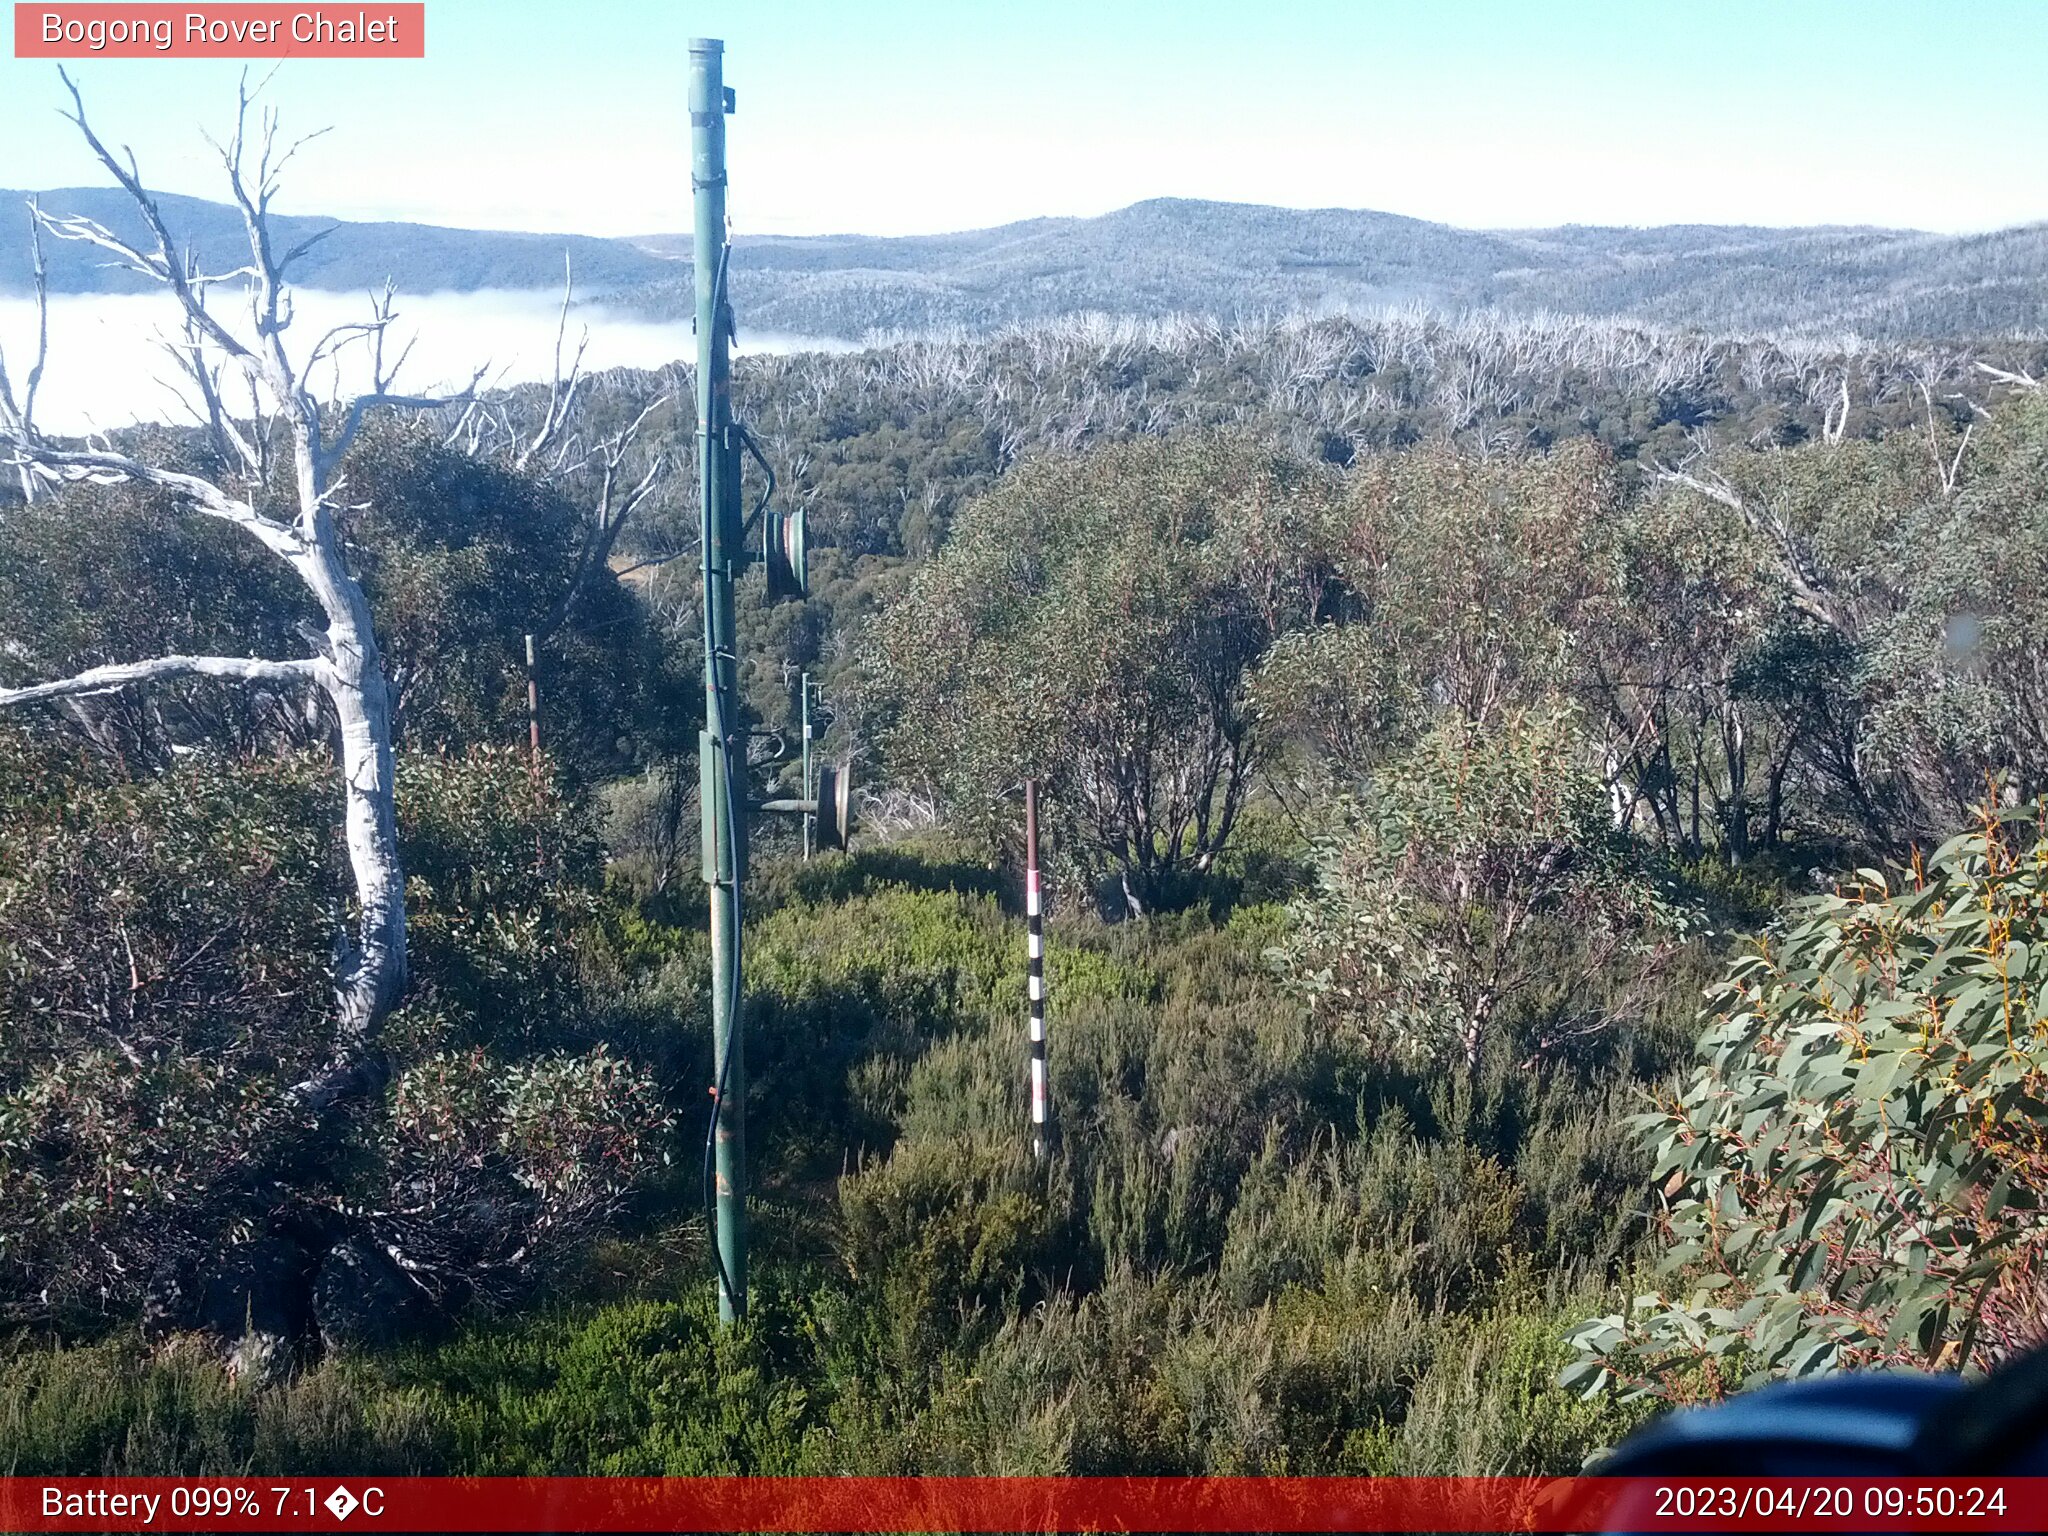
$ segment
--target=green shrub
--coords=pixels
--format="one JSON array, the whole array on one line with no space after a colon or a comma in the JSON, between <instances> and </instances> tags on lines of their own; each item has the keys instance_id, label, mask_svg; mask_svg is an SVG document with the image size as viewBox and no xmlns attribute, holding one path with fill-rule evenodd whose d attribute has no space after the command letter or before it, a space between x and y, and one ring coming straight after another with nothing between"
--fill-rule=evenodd
<instances>
[{"instance_id":1,"label":"green shrub","mask_svg":"<svg viewBox=\"0 0 2048 1536\"><path fill-rule=\"evenodd\" d=\"M397 1246L426 1290L446 1300L516 1289L614 1214L659 1159L669 1120L649 1070L605 1037L606 1013L588 992L580 961L593 910L597 852L579 810L508 751L401 756L399 808L413 943L412 989L380 1040L391 1077L383 1101L320 1123L293 1108L286 1091L330 1057L337 820L329 776L308 760L238 762L195 752L145 780L90 776L16 798L0 787L0 1098L0 1298L14 1317L132 1316L147 1298L170 1327L207 1324L206 1284L252 1264L286 1292L306 1283L330 1245L361 1236L380 1252ZM272 1329L305 1329L307 1303L287 1294Z\"/></svg>"},{"instance_id":2,"label":"green shrub","mask_svg":"<svg viewBox=\"0 0 2048 1536\"><path fill-rule=\"evenodd\" d=\"M799 1377L801 1320L766 1298L745 1327L722 1330L707 1286L689 1303L628 1300L577 1316L564 1310L505 1326L474 1326L442 1346L414 1352L378 1370L384 1390L422 1391L447 1464L478 1475L645 1475L776 1474L801 1470L812 1425L810 1400Z\"/></svg>"},{"instance_id":3,"label":"green shrub","mask_svg":"<svg viewBox=\"0 0 2048 1536\"><path fill-rule=\"evenodd\" d=\"M1435 1476L1491 1476L1572 1475L1641 1424L1648 1415L1645 1406L1576 1398L1556 1389L1556 1375L1571 1353L1561 1340L1561 1320L1553 1311L1505 1308L1466 1320L1448 1330L1427 1370L1413 1383L1402 1418L1353 1437L1345 1447L1350 1469L1380 1475Z\"/></svg>"},{"instance_id":4,"label":"green shrub","mask_svg":"<svg viewBox=\"0 0 2048 1536\"><path fill-rule=\"evenodd\" d=\"M1710 997L1697 1069L1683 1091L1638 1121L1668 1191L1663 1272L1671 1287L1638 1298L1631 1312L1591 1320L1573 1335L1581 1353L1570 1378L1593 1392L1619 1380L1633 1392L1683 1397L1765 1378L1884 1363L1957 1368L2009 1356L2047 1333L2035 1277L2048 1232L2043 1212L2048 1088L2036 1059L2048 986L2048 851L2033 813L1986 814L1984 824L1895 877L1865 869L1835 891L1793 904L1760 950L1740 960Z\"/></svg>"},{"instance_id":5,"label":"green shrub","mask_svg":"<svg viewBox=\"0 0 2048 1536\"><path fill-rule=\"evenodd\" d=\"M1485 729L1454 713L1384 765L1342 829L1321 851L1316 885L1291 904L1296 930L1273 952L1274 963L1320 1016L1389 1059L1462 1065L1471 1072L1494 1041L1527 1058L1554 1055L1615 1028L1652 993L1690 921L1642 867L1637 850L1613 829L1598 777L1586 765L1588 747L1574 711L1556 706L1515 713Z\"/></svg>"},{"instance_id":6,"label":"green shrub","mask_svg":"<svg viewBox=\"0 0 2048 1536\"><path fill-rule=\"evenodd\" d=\"M841 1256L850 1280L881 1325L901 1368L932 1357L956 1333L972 1334L980 1317L1018 1306L1041 1285L1066 1213L1057 1177L1050 1185L1017 1136L904 1143L889 1159L862 1168L840 1181Z\"/></svg>"}]
</instances>

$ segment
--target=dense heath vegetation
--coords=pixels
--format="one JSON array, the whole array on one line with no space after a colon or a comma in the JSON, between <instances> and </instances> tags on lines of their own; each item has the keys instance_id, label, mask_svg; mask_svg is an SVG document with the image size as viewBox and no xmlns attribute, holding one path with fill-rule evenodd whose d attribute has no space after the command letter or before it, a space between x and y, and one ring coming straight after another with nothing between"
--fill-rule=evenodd
<instances>
[{"instance_id":1,"label":"dense heath vegetation","mask_svg":"<svg viewBox=\"0 0 2048 1536\"><path fill-rule=\"evenodd\" d=\"M743 1328L716 1329L697 1166L708 1105L708 962L694 828L697 674L686 414L659 405L635 452L669 454L672 472L544 649L539 774L527 760L521 639L570 587L593 488L575 475L536 481L419 423L370 431L350 451L345 538L389 657L412 978L382 1038L379 1088L338 1116L296 1114L282 1092L323 1050L343 880L327 717L290 691L174 681L0 715L0 1439L6 1472L1520 1472L1572 1470L1654 1410L1768 1378L1883 1360L1976 1370L2041 1336L2044 794L2048 794L2048 397L1976 368L2030 369L2039 348L1828 347L1569 322L1074 323L845 355L746 360L739 397L820 544L810 600L746 610L749 699L764 724L788 720L794 665L821 673L867 790L858 850L802 862L775 826L756 843L747 967L756 1308ZM135 487L78 486L0 508L0 685L157 653L293 654L304 601L228 531ZM1023 1133L1023 956L1015 784L1033 773L1046 794L1054 1157L1034 1165ZM627 421L684 378L596 380L591 431ZM206 443L156 434L149 448L204 468Z\"/></svg>"}]
</instances>

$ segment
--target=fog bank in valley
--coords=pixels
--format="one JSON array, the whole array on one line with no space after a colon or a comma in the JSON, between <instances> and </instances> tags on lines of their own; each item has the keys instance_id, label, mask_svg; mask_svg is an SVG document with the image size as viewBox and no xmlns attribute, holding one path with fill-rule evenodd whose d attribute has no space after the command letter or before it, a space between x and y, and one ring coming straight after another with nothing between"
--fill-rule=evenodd
<instances>
[{"instance_id":1,"label":"fog bank in valley","mask_svg":"<svg viewBox=\"0 0 2048 1536\"><path fill-rule=\"evenodd\" d=\"M70 434L149 421L189 421L190 413L166 385L178 376L161 343L174 330L176 308L165 295L56 295L50 297L49 358L38 399L37 420L48 431ZM500 290L399 297L394 346L414 345L398 384L412 393L461 387L479 366L488 365L488 382L504 386L551 377L561 305L559 293ZM567 348L588 328L587 369L654 368L694 357L695 338L689 321L652 321L596 305L580 305L572 312ZM368 316L367 295L301 289L293 295L297 313L288 335L295 357L303 357L331 327ZM37 311L27 296L0 295L0 345L18 393L34 355ZM342 351L336 370L323 369L315 385L347 395L368 385L369 356L358 344ZM845 350L847 342L742 332L740 351ZM219 293L213 308L232 322L238 306L232 295Z\"/></svg>"}]
</instances>

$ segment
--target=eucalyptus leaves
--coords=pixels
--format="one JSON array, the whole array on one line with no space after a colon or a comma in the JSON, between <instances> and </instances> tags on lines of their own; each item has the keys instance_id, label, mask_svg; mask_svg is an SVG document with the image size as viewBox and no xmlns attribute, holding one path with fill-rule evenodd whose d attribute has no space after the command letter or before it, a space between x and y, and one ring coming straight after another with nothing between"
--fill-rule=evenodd
<instances>
[{"instance_id":1,"label":"eucalyptus leaves","mask_svg":"<svg viewBox=\"0 0 2048 1536\"><path fill-rule=\"evenodd\" d=\"M2037 812L1984 812L1979 825L1893 877L1866 868L1835 891L1794 904L1762 951L1741 960L1711 996L1701 1064L1679 1098L1639 1120L1666 1192L1669 1290L1638 1297L1629 1315L1595 1318L1572 1333L1581 1356L1563 1379L1592 1393L1610 1386L1686 1400L1760 1378L1870 1365L1982 1366L2044 1334L2039 1259L2048 1235L2041 1202L2048 1170L2048 844Z\"/></svg>"}]
</instances>

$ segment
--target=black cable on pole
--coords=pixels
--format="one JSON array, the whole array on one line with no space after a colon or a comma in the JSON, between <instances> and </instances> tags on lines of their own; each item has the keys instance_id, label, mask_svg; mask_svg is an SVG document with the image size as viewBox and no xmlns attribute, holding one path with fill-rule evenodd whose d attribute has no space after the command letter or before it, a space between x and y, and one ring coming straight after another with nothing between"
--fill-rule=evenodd
<instances>
[{"instance_id":1,"label":"black cable on pole","mask_svg":"<svg viewBox=\"0 0 2048 1536\"><path fill-rule=\"evenodd\" d=\"M742 444L760 467L766 479L765 489L749 515L742 531L742 544L748 539L771 501L778 484L777 478L769 462L750 429L742 423L735 421L732 427Z\"/></svg>"}]
</instances>

